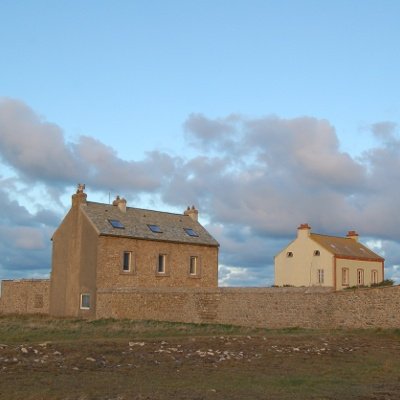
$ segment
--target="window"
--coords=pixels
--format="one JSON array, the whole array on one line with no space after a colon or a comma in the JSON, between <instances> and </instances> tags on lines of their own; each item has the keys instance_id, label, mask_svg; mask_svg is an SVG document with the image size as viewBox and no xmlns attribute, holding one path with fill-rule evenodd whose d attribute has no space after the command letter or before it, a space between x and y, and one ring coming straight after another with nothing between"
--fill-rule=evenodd
<instances>
[{"instance_id":1,"label":"window","mask_svg":"<svg viewBox=\"0 0 400 400\"><path fill-rule=\"evenodd\" d=\"M319 250L315 250L314 252L314 256L320 256L320 251Z\"/></svg>"},{"instance_id":2,"label":"window","mask_svg":"<svg viewBox=\"0 0 400 400\"><path fill-rule=\"evenodd\" d=\"M192 275L197 275L198 263L198 257L196 256L192 256L190 257L189 274Z\"/></svg>"},{"instance_id":3,"label":"window","mask_svg":"<svg viewBox=\"0 0 400 400\"><path fill-rule=\"evenodd\" d=\"M347 268L342 268L342 286L348 286L349 284L349 269Z\"/></svg>"},{"instance_id":4,"label":"window","mask_svg":"<svg viewBox=\"0 0 400 400\"><path fill-rule=\"evenodd\" d=\"M290 258L293 257L293 252L290 251L286 253L286 256Z\"/></svg>"},{"instance_id":5,"label":"window","mask_svg":"<svg viewBox=\"0 0 400 400\"><path fill-rule=\"evenodd\" d=\"M90 309L90 294L81 294L80 304L80 308L83 309Z\"/></svg>"},{"instance_id":6,"label":"window","mask_svg":"<svg viewBox=\"0 0 400 400\"><path fill-rule=\"evenodd\" d=\"M319 284L323 284L324 282L324 269L319 269L317 270L318 276L318 282Z\"/></svg>"},{"instance_id":7,"label":"window","mask_svg":"<svg viewBox=\"0 0 400 400\"><path fill-rule=\"evenodd\" d=\"M362 269L358 269L357 272L357 284L360 285L364 285L364 270Z\"/></svg>"},{"instance_id":8,"label":"window","mask_svg":"<svg viewBox=\"0 0 400 400\"><path fill-rule=\"evenodd\" d=\"M164 254L160 254L158 258L157 273L161 274L165 274L166 270L166 255Z\"/></svg>"},{"instance_id":9,"label":"window","mask_svg":"<svg viewBox=\"0 0 400 400\"><path fill-rule=\"evenodd\" d=\"M371 273L371 284L377 284L378 282L378 271L376 270L372 270Z\"/></svg>"},{"instance_id":10,"label":"window","mask_svg":"<svg viewBox=\"0 0 400 400\"><path fill-rule=\"evenodd\" d=\"M185 231L187 235L194 237L198 237L199 235L198 236L197 232L190 228L184 228Z\"/></svg>"},{"instance_id":11,"label":"window","mask_svg":"<svg viewBox=\"0 0 400 400\"><path fill-rule=\"evenodd\" d=\"M157 225L156 225L151 224L147 225L150 230L155 233L162 233L162 232L161 228Z\"/></svg>"},{"instance_id":12,"label":"window","mask_svg":"<svg viewBox=\"0 0 400 400\"><path fill-rule=\"evenodd\" d=\"M122 269L124 272L128 272L131 271L132 257L132 253L130 252L124 252L123 255L123 264Z\"/></svg>"},{"instance_id":13,"label":"window","mask_svg":"<svg viewBox=\"0 0 400 400\"><path fill-rule=\"evenodd\" d=\"M124 229L124 225L118 220L110 219L108 220L110 224L111 224L113 228L122 229Z\"/></svg>"}]
</instances>

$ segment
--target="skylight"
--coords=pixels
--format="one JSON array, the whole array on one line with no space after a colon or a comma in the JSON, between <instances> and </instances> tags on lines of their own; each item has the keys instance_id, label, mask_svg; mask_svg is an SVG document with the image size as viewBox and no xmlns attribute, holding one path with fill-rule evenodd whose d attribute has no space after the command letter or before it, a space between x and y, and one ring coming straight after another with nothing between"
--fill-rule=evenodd
<instances>
[{"instance_id":1,"label":"skylight","mask_svg":"<svg viewBox=\"0 0 400 400\"><path fill-rule=\"evenodd\" d=\"M108 220L110 224L111 224L113 228L122 229L124 229L124 225L118 220L110 219Z\"/></svg>"},{"instance_id":2,"label":"skylight","mask_svg":"<svg viewBox=\"0 0 400 400\"><path fill-rule=\"evenodd\" d=\"M194 237L198 237L199 235L198 236L197 232L190 228L184 228L185 232L190 236Z\"/></svg>"},{"instance_id":3,"label":"skylight","mask_svg":"<svg viewBox=\"0 0 400 400\"><path fill-rule=\"evenodd\" d=\"M156 233L162 233L162 231L160 227L158 225L148 224L149 229L153 232Z\"/></svg>"}]
</instances>

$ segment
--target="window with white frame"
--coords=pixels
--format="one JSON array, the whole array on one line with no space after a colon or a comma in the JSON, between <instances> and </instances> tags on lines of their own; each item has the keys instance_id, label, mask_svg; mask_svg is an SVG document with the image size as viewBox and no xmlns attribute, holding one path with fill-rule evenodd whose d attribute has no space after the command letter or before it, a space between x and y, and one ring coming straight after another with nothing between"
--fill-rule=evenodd
<instances>
[{"instance_id":1,"label":"window with white frame","mask_svg":"<svg viewBox=\"0 0 400 400\"><path fill-rule=\"evenodd\" d=\"M357 285L364 285L364 270L362 269L358 269L357 272Z\"/></svg>"},{"instance_id":2,"label":"window with white frame","mask_svg":"<svg viewBox=\"0 0 400 400\"><path fill-rule=\"evenodd\" d=\"M189 270L189 274L193 276L198 274L198 257L196 256L191 256L190 259Z\"/></svg>"},{"instance_id":3,"label":"window with white frame","mask_svg":"<svg viewBox=\"0 0 400 400\"><path fill-rule=\"evenodd\" d=\"M376 270L372 270L371 273L371 284L377 284L378 282L378 271Z\"/></svg>"},{"instance_id":4,"label":"window with white frame","mask_svg":"<svg viewBox=\"0 0 400 400\"><path fill-rule=\"evenodd\" d=\"M132 269L132 252L126 251L123 254L123 261L122 268L123 272L130 272Z\"/></svg>"},{"instance_id":5,"label":"window with white frame","mask_svg":"<svg viewBox=\"0 0 400 400\"><path fill-rule=\"evenodd\" d=\"M342 286L348 286L349 284L349 269L347 268L342 268Z\"/></svg>"},{"instance_id":6,"label":"window with white frame","mask_svg":"<svg viewBox=\"0 0 400 400\"><path fill-rule=\"evenodd\" d=\"M158 274L165 274L166 272L166 255L164 254L159 254L158 258L157 271Z\"/></svg>"},{"instance_id":7,"label":"window with white frame","mask_svg":"<svg viewBox=\"0 0 400 400\"><path fill-rule=\"evenodd\" d=\"M83 309L87 310L90 309L90 294L86 293L82 293L80 296L80 308Z\"/></svg>"},{"instance_id":8,"label":"window with white frame","mask_svg":"<svg viewBox=\"0 0 400 400\"><path fill-rule=\"evenodd\" d=\"M317 275L318 281L319 284L323 284L324 282L324 269L318 269L317 271L318 277Z\"/></svg>"}]
</instances>

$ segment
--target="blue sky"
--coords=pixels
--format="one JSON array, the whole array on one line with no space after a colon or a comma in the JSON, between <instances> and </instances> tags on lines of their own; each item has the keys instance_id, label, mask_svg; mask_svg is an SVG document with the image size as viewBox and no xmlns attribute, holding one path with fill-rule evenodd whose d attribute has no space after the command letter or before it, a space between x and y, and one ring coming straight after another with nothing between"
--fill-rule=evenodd
<instances>
[{"instance_id":1,"label":"blue sky","mask_svg":"<svg viewBox=\"0 0 400 400\"><path fill-rule=\"evenodd\" d=\"M107 201L109 192L127 197L128 205L182 212L186 204L197 204L203 221L221 244L221 284L262 286L273 282L273 255L292 239L299 223L309 222L315 232L342 235L349 229L357 229L362 239L386 258L387 276L400 281L400 232L397 214L399 171L399 124L400 116L399 83L400 57L398 52L400 3L396 1L181 1L4 1L0 2L0 165L1 192L0 235L3 239L0 279L22 276L45 276L50 269L50 235L67 210L75 184L85 180L89 200Z\"/></svg>"}]
</instances>

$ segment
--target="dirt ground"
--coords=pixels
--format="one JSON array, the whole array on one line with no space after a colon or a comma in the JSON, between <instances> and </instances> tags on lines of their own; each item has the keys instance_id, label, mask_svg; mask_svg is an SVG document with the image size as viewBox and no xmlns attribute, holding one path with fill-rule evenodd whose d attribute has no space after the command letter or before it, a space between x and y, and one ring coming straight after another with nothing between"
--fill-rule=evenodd
<instances>
[{"instance_id":1,"label":"dirt ground","mask_svg":"<svg viewBox=\"0 0 400 400\"><path fill-rule=\"evenodd\" d=\"M190 336L150 339L93 339L53 342L0 344L0 399L153 399L364 399L377 400L400 399L400 335L392 333L344 331L340 332L284 333L280 332L257 335L234 336L226 335L194 337Z\"/></svg>"}]
</instances>

